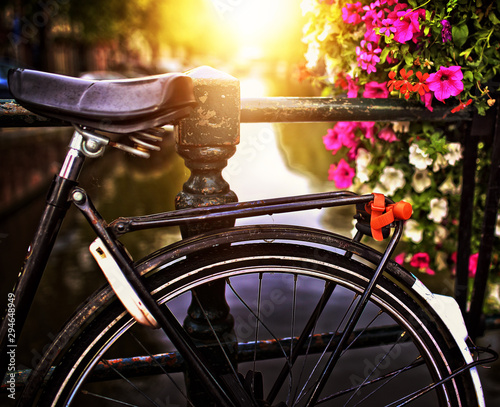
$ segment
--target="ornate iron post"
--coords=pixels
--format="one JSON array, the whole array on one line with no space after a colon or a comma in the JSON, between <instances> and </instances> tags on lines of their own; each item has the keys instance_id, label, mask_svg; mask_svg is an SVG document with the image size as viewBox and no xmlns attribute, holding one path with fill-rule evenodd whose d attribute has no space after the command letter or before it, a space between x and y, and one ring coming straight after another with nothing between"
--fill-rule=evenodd
<instances>
[{"instance_id":1,"label":"ornate iron post","mask_svg":"<svg viewBox=\"0 0 500 407\"><path fill-rule=\"evenodd\" d=\"M209 67L199 67L187 73L194 81L195 94L198 104L193 113L176 127L176 140L177 152L184 158L186 166L190 169L191 175L176 198L176 209L215 205L238 201L237 197L222 176L222 170L227 166L227 160L236 152L236 146L239 142L240 126L240 88L238 79ZM227 343L227 348L234 362L237 342L233 330L234 322L225 298L225 282L217 282L199 288L193 291L191 304L184 325L193 338L203 343L214 343L213 327L221 341ZM234 221L223 221L215 223L192 224L180 231L184 238L219 228L232 226ZM189 392L195 405L207 405L206 395L188 372L187 379ZM208 356L223 362L224 356L209 352Z\"/></svg>"}]
</instances>

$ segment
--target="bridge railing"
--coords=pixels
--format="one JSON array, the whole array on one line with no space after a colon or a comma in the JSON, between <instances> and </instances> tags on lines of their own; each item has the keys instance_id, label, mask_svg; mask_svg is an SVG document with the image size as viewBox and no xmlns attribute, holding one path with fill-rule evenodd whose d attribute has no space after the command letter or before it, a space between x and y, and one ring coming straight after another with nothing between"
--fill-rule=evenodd
<instances>
[{"instance_id":1,"label":"bridge railing","mask_svg":"<svg viewBox=\"0 0 500 407\"><path fill-rule=\"evenodd\" d=\"M488 137L492 139L491 170L481 244L471 303L467 319L472 338L481 333L481 315L492 255L495 228L500 192L500 110L496 107L489 110L486 117L474 116L466 110L451 115L449 106L439 105L431 112L420 104L396 99L346 99L319 97L273 97L241 99L239 80L227 74L208 67L199 67L188 74L193 78L198 105L188 119L181 120L176 132L177 151L185 160L192 174L176 198L176 208L232 202L237 198L221 175L227 161L233 155L239 142L240 124L260 122L324 122L347 121L427 121L444 122L457 121L466 122L468 133L464 138L464 165L458 246L458 257L455 296L465 314L468 295L468 264L469 260L473 209L473 196L477 153L479 141ZM0 100L0 127L41 127L70 125L61 121L43 118L28 111L12 100ZM182 231L184 236L199 233L206 225L198 226Z\"/></svg>"}]
</instances>

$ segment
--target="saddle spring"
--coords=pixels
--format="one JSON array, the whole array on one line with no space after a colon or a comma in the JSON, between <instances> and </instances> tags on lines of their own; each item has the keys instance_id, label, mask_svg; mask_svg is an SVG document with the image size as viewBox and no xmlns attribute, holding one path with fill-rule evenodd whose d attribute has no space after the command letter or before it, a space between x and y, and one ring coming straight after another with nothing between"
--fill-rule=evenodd
<instances>
[{"instance_id":1,"label":"saddle spring","mask_svg":"<svg viewBox=\"0 0 500 407\"><path fill-rule=\"evenodd\" d=\"M93 129L79 126L74 126L75 130L88 140L99 140L101 144L105 144L142 158L150 158L150 151L160 151L161 149L158 144L162 141L164 136L170 133L168 128L159 127L131 133L128 134L128 138L134 143L133 146L109 140L104 132L99 132ZM108 142L102 143L105 137Z\"/></svg>"}]
</instances>

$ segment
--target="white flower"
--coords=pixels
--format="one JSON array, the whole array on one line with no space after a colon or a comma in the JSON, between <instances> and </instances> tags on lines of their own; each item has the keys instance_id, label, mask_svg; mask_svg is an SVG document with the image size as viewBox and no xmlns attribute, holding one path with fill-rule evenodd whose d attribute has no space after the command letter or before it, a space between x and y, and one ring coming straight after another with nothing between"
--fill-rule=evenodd
<instances>
[{"instance_id":1,"label":"white flower","mask_svg":"<svg viewBox=\"0 0 500 407\"><path fill-rule=\"evenodd\" d=\"M402 122L394 122L392 123L393 129L395 132L402 133L406 133L409 131L410 123L409 121L406 121Z\"/></svg>"},{"instance_id":2,"label":"white flower","mask_svg":"<svg viewBox=\"0 0 500 407\"><path fill-rule=\"evenodd\" d=\"M315 0L303 0L300 5L300 7L302 11L302 15L304 16L308 14L310 12L314 14L314 15L318 15L320 11L319 5L317 1Z\"/></svg>"},{"instance_id":3,"label":"white flower","mask_svg":"<svg viewBox=\"0 0 500 407\"><path fill-rule=\"evenodd\" d=\"M305 56L306 62L307 60L306 67L309 69L314 69L317 65L318 61L320 57L320 48L318 43L314 42L308 44L307 53L306 51Z\"/></svg>"},{"instance_id":4,"label":"white flower","mask_svg":"<svg viewBox=\"0 0 500 407\"><path fill-rule=\"evenodd\" d=\"M449 163L451 165L453 165L462 158L462 148L460 143L450 143L447 145L448 149L448 153L445 154L444 157Z\"/></svg>"},{"instance_id":5,"label":"white flower","mask_svg":"<svg viewBox=\"0 0 500 407\"><path fill-rule=\"evenodd\" d=\"M436 172L447 167L449 163L448 162L444 157L442 154L438 154L436 159L433 164L433 171Z\"/></svg>"},{"instance_id":6,"label":"white flower","mask_svg":"<svg viewBox=\"0 0 500 407\"><path fill-rule=\"evenodd\" d=\"M333 24L329 23L326 23L323 30L318 36L318 40L322 42L326 39L332 34L334 34L337 28L337 26Z\"/></svg>"},{"instance_id":7,"label":"white flower","mask_svg":"<svg viewBox=\"0 0 500 407\"><path fill-rule=\"evenodd\" d=\"M433 198L430 202L430 213L427 215L428 219L432 220L436 223L441 223L443 219L447 216L448 210L448 204L446 199L441 198Z\"/></svg>"},{"instance_id":8,"label":"white flower","mask_svg":"<svg viewBox=\"0 0 500 407\"><path fill-rule=\"evenodd\" d=\"M500 214L496 216L498 217L497 218L495 230L495 234L496 236L500 236Z\"/></svg>"},{"instance_id":9,"label":"white flower","mask_svg":"<svg viewBox=\"0 0 500 407\"><path fill-rule=\"evenodd\" d=\"M422 150L421 150L417 144L411 144L409 151L410 152L409 159L410 163L418 169L423 170L427 168L433 162L431 158Z\"/></svg>"},{"instance_id":10,"label":"white flower","mask_svg":"<svg viewBox=\"0 0 500 407\"><path fill-rule=\"evenodd\" d=\"M392 195L397 190L403 187L406 183L404 176L404 172L400 169L397 169L393 167L385 167L379 179L381 184L385 187L388 195Z\"/></svg>"},{"instance_id":11,"label":"white flower","mask_svg":"<svg viewBox=\"0 0 500 407\"><path fill-rule=\"evenodd\" d=\"M365 149L359 149L357 154L356 161L356 176L360 182L364 183L369 181L369 177L368 166L371 161L372 157L370 153Z\"/></svg>"},{"instance_id":12,"label":"white flower","mask_svg":"<svg viewBox=\"0 0 500 407\"><path fill-rule=\"evenodd\" d=\"M453 182L451 175L446 178L446 179L441 185L441 186L437 189L444 194L459 194L461 190L461 189L460 185L456 186Z\"/></svg>"},{"instance_id":13,"label":"white flower","mask_svg":"<svg viewBox=\"0 0 500 407\"><path fill-rule=\"evenodd\" d=\"M404 236L415 243L419 243L422 241L423 237L423 232L419 227L419 225L417 221L411 219L407 221L406 222L404 228Z\"/></svg>"},{"instance_id":14,"label":"white flower","mask_svg":"<svg viewBox=\"0 0 500 407\"><path fill-rule=\"evenodd\" d=\"M417 170L414 174L412 178L412 186L414 190L418 193L421 193L431 186L432 183L428 171L424 170Z\"/></svg>"},{"instance_id":15,"label":"white flower","mask_svg":"<svg viewBox=\"0 0 500 407\"><path fill-rule=\"evenodd\" d=\"M434 260L436 267L436 269L441 271L449 270L449 266L447 262L448 256L448 254L442 251L437 251L436 255L434 256Z\"/></svg>"},{"instance_id":16,"label":"white flower","mask_svg":"<svg viewBox=\"0 0 500 407\"><path fill-rule=\"evenodd\" d=\"M443 226L442 225L438 225L436 228L434 235L434 243L439 244L443 243L443 241L447 238L448 234L448 230Z\"/></svg>"}]
</instances>

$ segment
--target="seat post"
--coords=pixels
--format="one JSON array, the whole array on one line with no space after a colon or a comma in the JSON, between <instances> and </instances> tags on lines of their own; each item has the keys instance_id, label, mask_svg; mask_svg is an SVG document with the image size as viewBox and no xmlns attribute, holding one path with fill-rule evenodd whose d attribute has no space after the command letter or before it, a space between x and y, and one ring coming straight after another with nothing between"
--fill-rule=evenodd
<instances>
[{"instance_id":1,"label":"seat post","mask_svg":"<svg viewBox=\"0 0 500 407\"><path fill-rule=\"evenodd\" d=\"M184 158L186 166L190 169L191 175L176 198L176 209L207 206L237 202L237 197L223 177L222 170L227 166L227 160L236 152L236 146L239 142L240 126L240 85L238 79L209 67L200 67L187 73L193 80L195 95L198 105L187 119L182 120L176 128L176 151ZM212 326L216 332L220 341L226 343L230 358L235 363L236 336L233 331L234 321L225 298L225 282L221 281L209 286L200 287L196 289L184 323L185 327L195 340L204 343L214 343L215 339L212 333ZM219 221L191 224L181 230L183 237L188 237L213 230L233 226L234 220ZM206 394L199 392L200 388L187 371L190 396L195 405L206 405ZM205 355L213 362L224 361L224 355ZM227 366L222 362L219 370L221 375L227 372Z\"/></svg>"}]
</instances>

